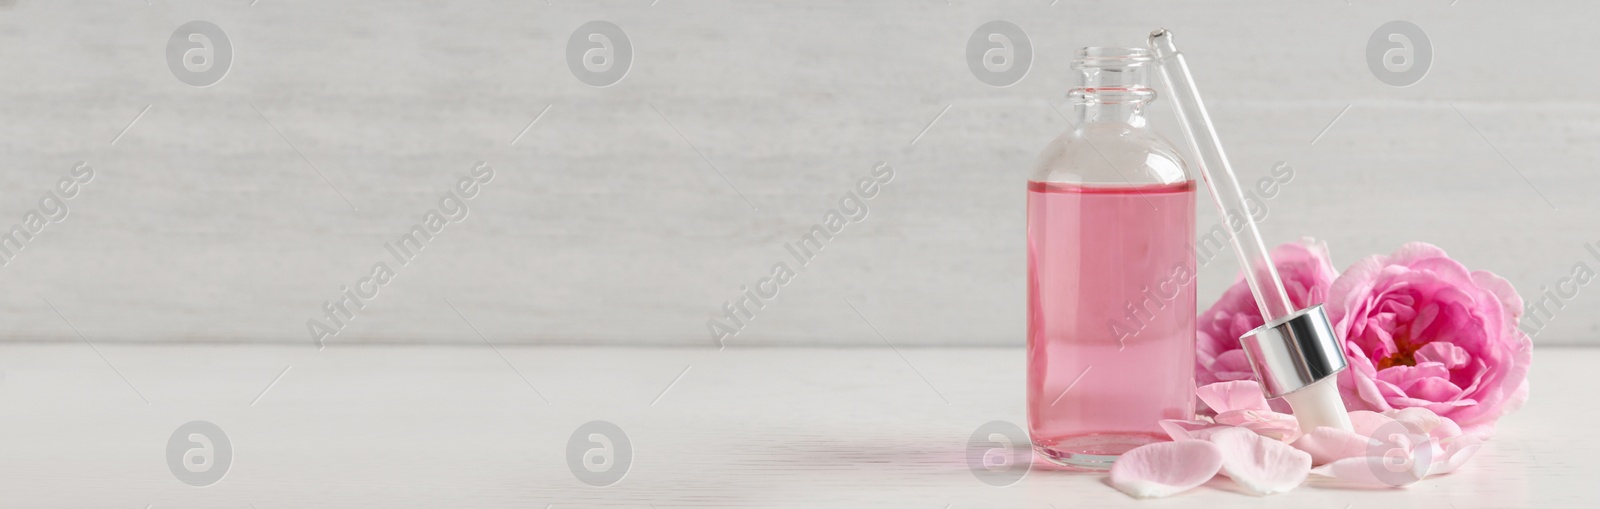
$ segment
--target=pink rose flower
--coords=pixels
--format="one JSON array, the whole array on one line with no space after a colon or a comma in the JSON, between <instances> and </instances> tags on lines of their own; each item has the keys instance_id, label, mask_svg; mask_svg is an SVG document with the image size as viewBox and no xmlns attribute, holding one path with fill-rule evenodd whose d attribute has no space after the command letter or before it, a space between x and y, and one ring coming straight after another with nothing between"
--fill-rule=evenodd
<instances>
[{"instance_id":1,"label":"pink rose flower","mask_svg":"<svg viewBox=\"0 0 1600 509\"><path fill-rule=\"evenodd\" d=\"M1264 324L1257 304L1242 275L1209 309L1199 315L1197 323L1197 354L1196 378L1199 386L1228 381L1254 380L1254 375L1238 339L1248 332ZM1326 244L1303 237L1299 242L1284 243L1271 251L1271 257L1292 303L1300 308L1323 302L1332 283L1338 274L1329 260Z\"/></svg>"},{"instance_id":2,"label":"pink rose flower","mask_svg":"<svg viewBox=\"0 0 1600 509\"><path fill-rule=\"evenodd\" d=\"M1528 395L1527 375L1531 361L1532 340L1516 327L1524 302L1506 280L1486 271L1469 272L1463 265L1449 258L1442 249L1425 243L1409 243L1390 256L1370 256L1347 269L1328 290L1327 310L1345 346L1350 367L1338 375L1341 393L1348 409L1384 412L1397 409L1424 408L1459 425L1468 434L1487 438L1498 418L1521 407Z\"/></svg>"}]
</instances>

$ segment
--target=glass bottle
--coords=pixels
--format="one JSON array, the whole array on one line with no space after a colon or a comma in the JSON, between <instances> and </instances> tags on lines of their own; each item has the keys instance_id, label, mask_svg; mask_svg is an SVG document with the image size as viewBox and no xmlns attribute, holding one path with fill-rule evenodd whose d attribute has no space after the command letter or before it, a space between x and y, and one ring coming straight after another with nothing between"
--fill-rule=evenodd
<instances>
[{"instance_id":1,"label":"glass bottle","mask_svg":"<svg viewBox=\"0 0 1600 509\"><path fill-rule=\"evenodd\" d=\"M1104 469L1129 448L1167 439L1157 423L1164 419L1190 419L1194 412L1195 320L1195 184L1176 148L1149 129L1143 110L1156 94L1150 87L1152 56L1146 48L1084 48L1071 65L1081 74L1081 86L1068 92L1074 107L1074 125L1044 148L1028 181L1028 407L1030 435L1035 451L1055 463L1079 469Z\"/></svg>"}]
</instances>

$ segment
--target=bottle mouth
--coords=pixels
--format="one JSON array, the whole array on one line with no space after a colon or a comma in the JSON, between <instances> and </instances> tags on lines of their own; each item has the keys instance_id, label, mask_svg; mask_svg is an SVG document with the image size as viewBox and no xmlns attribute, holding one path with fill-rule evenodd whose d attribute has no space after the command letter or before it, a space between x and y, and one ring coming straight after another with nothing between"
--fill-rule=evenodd
<instances>
[{"instance_id":1,"label":"bottle mouth","mask_svg":"<svg viewBox=\"0 0 1600 509\"><path fill-rule=\"evenodd\" d=\"M1148 48L1130 47L1086 47L1078 50L1072 63L1072 68L1076 70L1093 69L1127 69L1137 67L1142 67L1154 62L1154 55Z\"/></svg>"},{"instance_id":2,"label":"bottle mouth","mask_svg":"<svg viewBox=\"0 0 1600 509\"><path fill-rule=\"evenodd\" d=\"M1155 61L1153 54L1149 49L1136 47L1086 47L1078 50L1071 66L1080 74L1080 85L1069 92L1069 97L1077 104L1119 104L1148 102L1155 97L1149 83L1149 70Z\"/></svg>"}]
</instances>

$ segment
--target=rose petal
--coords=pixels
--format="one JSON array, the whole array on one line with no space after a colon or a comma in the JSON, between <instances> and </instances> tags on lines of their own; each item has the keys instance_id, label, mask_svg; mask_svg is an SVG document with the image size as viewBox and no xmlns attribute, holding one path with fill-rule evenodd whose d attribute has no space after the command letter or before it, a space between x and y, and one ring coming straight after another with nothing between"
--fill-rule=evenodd
<instances>
[{"instance_id":1,"label":"rose petal","mask_svg":"<svg viewBox=\"0 0 1600 509\"><path fill-rule=\"evenodd\" d=\"M1437 425L1427 431L1430 436L1437 439L1447 439L1462 436L1464 431L1453 421L1447 418L1441 418Z\"/></svg>"},{"instance_id":2,"label":"rose petal","mask_svg":"<svg viewBox=\"0 0 1600 509\"><path fill-rule=\"evenodd\" d=\"M1196 389L1196 395L1208 406L1219 414L1230 411L1241 410L1271 410L1258 383L1252 380L1213 383Z\"/></svg>"},{"instance_id":3,"label":"rose petal","mask_svg":"<svg viewBox=\"0 0 1600 509\"><path fill-rule=\"evenodd\" d=\"M1515 329L1516 322L1524 312L1524 302L1514 287L1507 280L1487 271L1474 271L1471 275L1474 282L1480 287L1495 295L1510 319L1508 331Z\"/></svg>"},{"instance_id":4,"label":"rose petal","mask_svg":"<svg viewBox=\"0 0 1600 509\"><path fill-rule=\"evenodd\" d=\"M1401 388L1408 396L1429 401L1447 402L1455 400L1462 395L1462 389L1443 378L1420 378L1412 381Z\"/></svg>"},{"instance_id":5,"label":"rose petal","mask_svg":"<svg viewBox=\"0 0 1600 509\"><path fill-rule=\"evenodd\" d=\"M1465 349L1450 343L1436 341L1419 347L1414 353L1414 358L1417 363L1432 362L1440 363L1448 369L1457 369L1467 364L1469 360L1469 354Z\"/></svg>"},{"instance_id":6,"label":"rose petal","mask_svg":"<svg viewBox=\"0 0 1600 509\"><path fill-rule=\"evenodd\" d=\"M1291 444L1295 448L1306 452L1311 455L1313 465L1324 465L1335 461L1353 457L1363 456L1368 448L1369 441L1365 436L1341 429L1328 427L1318 427L1310 433L1305 434Z\"/></svg>"},{"instance_id":7,"label":"rose petal","mask_svg":"<svg viewBox=\"0 0 1600 509\"><path fill-rule=\"evenodd\" d=\"M1384 397L1375 377L1376 369L1354 341L1346 341L1346 357L1352 366L1338 374L1342 395L1348 407L1359 410L1374 410L1378 411L1389 410L1393 408Z\"/></svg>"},{"instance_id":8,"label":"rose petal","mask_svg":"<svg viewBox=\"0 0 1600 509\"><path fill-rule=\"evenodd\" d=\"M1218 446L1222 455L1222 471L1248 492L1259 495L1265 495L1286 492L1301 484L1305 479L1311 467L1312 458L1309 454L1278 441L1267 438L1245 429L1236 428L1219 431L1211 435L1210 441Z\"/></svg>"},{"instance_id":9,"label":"rose petal","mask_svg":"<svg viewBox=\"0 0 1600 509\"><path fill-rule=\"evenodd\" d=\"M1311 470L1315 474L1337 478L1356 487L1371 488L1405 487L1420 481L1433 467L1432 440L1425 435L1411 435L1398 434L1368 442L1368 448L1363 455L1336 460Z\"/></svg>"},{"instance_id":10,"label":"rose petal","mask_svg":"<svg viewBox=\"0 0 1600 509\"><path fill-rule=\"evenodd\" d=\"M1192 440L1206 440L1213 432L1230 427L1209 422L1189 420L1163 420L1157 423L1168 435L1173 441Z\"/></svg>"},{"instance_id":11,"label":"rose petal","mask_svg":"<svg viewBox=\"0 0 1600 509\"><path fill-rule=\"evenodd\" d=\"M1252 431L1267 438L1286 443L1293 442L1302 436L1297 423L1292 422L1287 424L1272 422L1247 422L1238 426Z\"/></svg>"},{"instance_id":12,"label":"rose petal","mask_svg":"<svg viewBox=\"0 0 1600 509\"><path fill-rule=\"evenodd\" d=\"M1430 325L1439 317L1440 307L1436 304L1429 304L1422 307L1420 311L1415 318L1406 328L1413 338L1424 335Z\"/></svg>"},{"instance_id":13,"label":"rose petal","mask_svg":"<svg viewBox=\"0 0 1600 509\"><path fill-rule=\"evenodd\" d=\"M1348 414L1351 420L1355 433L1364 437L1370 436L1378 429L1384 425L1395 422L1395 419L1389 416L1375 412L1360 410L1358 411L1353 411Z\"/></svg>"},{"instance_id":14,"label":"rose petal","mask_svg":"<svg viewBox=\"0 0 1600 509\"><path fill-rule=\"evenodd\" d=\"M1368 437L1388 426L1396 426L1397 420L1391 416L1396 415L1401 411L1393 410L1383 414L1370 411L1354 411L1348 413L1354 432L1332 428L1320 427L1294 441L1291 445L1312 455L1314 465L1320 466L1342 459L1365 455L1370 443ZM1421 421L1426 419L1425 415L1435 415L1425 409L1415 409L1406 415L1414 421ZM1406 424L1407 429L1414 429L1411 424Z\"/></svg>"},{"instance_id":15,"label":"rose petal","mask_svg":"<svg viewBox=\"0 0 1600 509\"><path fill-rule=\"evenodd\" d=\"M1336 478L1349 484L1354 487L1377 489L1403 487L1413 484L1420 478L1399 484L1395 484L1385 478L1380 478L1378 472L1385 467L1378 464L1383 459L1372 457L1357 456L1339 460L1312 469L1311 473L1323 476Z\"/></svg>"},{"instance_id":16,"label":"rose petal","mask_svg":"<svg viewBox=\"0 0 1600 509\"><path fill-rule=\"evenodd\" d=\"M1511 395L1507 398L1502 409L1502 415L1504 415L1515 412L1521 408L1527 401L1529 392L1529 387L1527 379L1523 379L1516 390L1512 391ZM1524 368L1524 375L1527 369Z\"/></svg>"},{"instance_id":17,"label":"rose petal","mask_svg":"<svg viewBox=\"0 0 1600 509\"><path fill-rule=\"evenodd\" d=\"M1460 427L1461 432L1461 436L1473 438L1481 441L1485 441L1489 439L1494 435L1496 424L1483 424L1479 425L1464 426Z\"/></svg>"},{"instance_id":18,"label":"rose petal","mask_svg":"<svg viewBox=\"0 0 1600 509\"><path fill-rule=\"evenodd\" d=\"M1444 364L1436 362L1419 362L1414 366L1394 366L1383 370L1378 373L1378 379L1398 386L1403 390L1416 381L1428 378L1448 378L1451 374Z\"/></svg>"},{"instance_id":19,"label":"rose petal","mask_svg":"<svg viewBox=\"0 0 1600 509\"><path fill-rule=\"evenodd\" d=\"M1292 407L1282 398L1268 400L1270 406L1273 411L1284 414L1293 414Z\"/></svg>"},{"instance_id":20,"label":"rose petal","mask_svg":"<svg viewBox=\"0 0 1600 509\"><path fill-rule=\"evenodd\" d=\"M1214 419L1219 424L1237 426L1248 423L1291 423L1296 422L1293 416L1265 409L1251 409L1249 410L1232 410L1219 413Z\"/></svg>"},{"instance_id":21,"label":"rose petal","mask_svg":"<svg viewBox=\"0 0 1600 509\"><path fill-rule=\"evenodd\" d=\"M1403 245L1387 258L1388 263L1400 265L1406 265L1425 260L1449 257L1442 248L1423 242L1411 242Z\"/></svg>"},{"instance_id":22,"label":"rose petal","mask_svg":"<svg viewBox=\"0 0 1600 509\"><path fill-rule=\"evenodd\" d=\"M1135 448L1119 456L1110 469L1109 481L1113 487L1135 498L1160 498L1183 492L1205 483L1215 476L1222 464L1221 451L1212 442L1197 440L1152 443Z\"/></svg>"},{"instance_id":23,"label":"rose petal","mask_svg":"<svg viewBox=\"0 0 1600 509\"><path fill-rule=\"evenodd\" d=\"M1428 472L1428 476L1449 474L1467 462L1481 447L1482 441L1469 437L1459 437L1447 441L1441 453L1435 455Z\"/></svg>"},{"instance_id":24,"label":"rose petal","mask_svg":"<svg viewBox=\"0 0 1600 509\"><path fill-rule=\"evenodd\" d=\"M1461 435L1460 428L1452 421L1441 417L1430 410L1420 407L1412 407L1403 409L1389 411L1384 413L1385 416L1390 417L1406 426L1412 433L1425 434L1435 438L1449 438Z\"/></svg>"},{"instance_id":25,"label":"rose petal","mask_svg":"<svg viewBox=\"0 0 1600 509\"><path fill-rule=\"evenodd\" d=\"M1464 399L1453 401L1441 402L1437 402L1406 396L1397 396L1390 399L1391 403L1397 408L1424 408L1432 411L1437 414L1444 415L1452 409L1470 407L1478 404L1477 400L1469 399Z\"/></svg>"},{"instance_id":26,"label":"rose petal","mask_svg":"<svg viewBox=\"0 0 1600 509\"><path fill-rule=\"evenodd\" d=\"M1214 418L1218 424L1242 427L1273 439L1285 442L1291 442L1300 437L1298 422L1293 415L1281 413L1269 410L1234 410L1219 414Z\"/></svg>"}]
</instances>

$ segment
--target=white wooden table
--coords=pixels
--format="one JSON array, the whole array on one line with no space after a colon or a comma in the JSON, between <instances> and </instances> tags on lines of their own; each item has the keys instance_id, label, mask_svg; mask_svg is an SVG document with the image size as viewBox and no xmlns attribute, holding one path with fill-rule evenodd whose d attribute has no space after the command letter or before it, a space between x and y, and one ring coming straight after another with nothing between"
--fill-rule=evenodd
<instances>
[{"instance_id":1,"label":"white wooden table","mask_svg":"<svg viewBox=\"0 0 1600 509\"><path fill-rule=\"evenodd\" d=\"M965 462L966 441L977 427L995 419L1023 423L1023 353L1018 349L784 349L732 346L725 350L632 348L331 346L327 349L255 346L95 345L65 343L0 345L0 507L227 507L264 509L316 507L906 507L1105 507L1594 507L1600 496L1595 398L1587 393L1600 350L1543 348L1535 358L1532 399L1523 411L1503 421L1499 433L1463 471L1404 490L1366 491L1335 489L1317 480L1287 495L1261 498L1238 494L1223 480L1172 499L1137 502L1105 485L1103 475L1033 469L1018 483L998 488L979 481ZM567 467L567 440L580 425L597 419L617 424L631 442L632 460L624 478L600 488L581 483ZM169 438L180 425L198 419L222 428L234 452L224 478L204 488L181 483L166 461Z\"/></svg>"}]
</instances>

